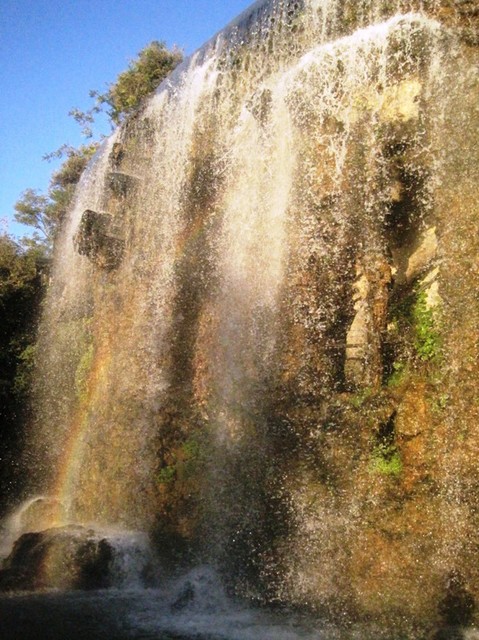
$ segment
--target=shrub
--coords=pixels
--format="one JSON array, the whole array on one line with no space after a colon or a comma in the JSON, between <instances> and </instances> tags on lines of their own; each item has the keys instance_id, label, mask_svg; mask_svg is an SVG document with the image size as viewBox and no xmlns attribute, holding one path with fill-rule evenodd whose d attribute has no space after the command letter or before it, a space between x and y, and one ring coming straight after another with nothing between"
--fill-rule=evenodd
<instances>
[{"instance_id":1,"label":"shrub","mask_svg":"<svg viewBox=\"0 0 479 640\"><path fill-rule=\"evenodd\" d=\"M412 317L415 333L415 339L414 344L417 354L422 361L429 361L438 358L440 351L440 337L437 330L434 309L427 305L427 297L426 292L420 291L417 295L416 300L412 307Z\"/></svg>"},{"instance_id":2,"label":"shrub","mask_svg":"<svg viewBox=\"0 0 479 640\"><path fill-rule=\"evenodd\" d=\"M397 449L394 445L378 445L374 450L372 454L371 471L378 474L390 476L397 476L401 474L402 470L402 461L399 453Z\"/></svg>"}]
</instances>

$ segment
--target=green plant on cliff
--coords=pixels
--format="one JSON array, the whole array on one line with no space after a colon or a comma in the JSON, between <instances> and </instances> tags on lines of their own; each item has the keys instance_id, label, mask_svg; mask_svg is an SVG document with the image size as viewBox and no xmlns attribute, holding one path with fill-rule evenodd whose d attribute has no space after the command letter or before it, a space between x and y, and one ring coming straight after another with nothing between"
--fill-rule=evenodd
<instances>
[{"instance_id":1,"label":"green plant on cliff","mask_svg":"<svg viewBox=\"0 0 479 640\"><path fill-rule=\"evenodd\" d=\"M390 332L391 338L390 348L394 359L387 376L386 382L389 387L399 386L408 379L413 370L409 365L411 360L417 363L436 363L440 361L442 344L440 329L440 319L437 307L432 306L428 301L428 293L424 288L416 287L404 296L391 307L389 318L389 325L395 329Z\"/></svg>"},{"instance_id":2,"label":"green plant on cliff","mask_svg":"<svg viewBox=\"0 0 479 640\"><path fill-rule=\"evenodd\" d=\"M176 475L176 464L172 464L162 467L157 474L157 479L159 484L165 485L169 484L175 479Z\"/></svg>"},{"instance_id":3,"label":"green plant on cliff","mask_svg":"<svg viewBox=\"0 0 479 640\"><path fill-rule=\"evenodd\" d=\"M201 450L201 446L197 439L191 436L182 446L182 450L184 455L188 460L197 459L200 454Z\"/></svg>"},{"instance_id":4,"label":"green plant on cliff","mask_svg":"<svg viewBox=\"0 0 479 640\"><path fill-rule=\"evenodd\" d=\"M438 332L434 309L427 305L427 296L425 291L419 291L411 310L415 333L415 339L414 344L418 357L423 361L430 361L435 360L439 357L441 344L439 332Z\"/></svg>"},{"instance_id":5,"label":"green plant on cliff","mask_svg":"<svg viewBox=\"0 0 479 640\"><path fill-rule=\"evenodd\" d=\"M440 413L444 411L447 407L450 401L450 395L443 392L436 396L432 401L431 406L434 413Z\"/></svg>"},{"instance_id":6,"label":"green plant on cliff","mask_svg":"<svg viewBox=\"0 0 479 640\"><path fill-rule=\"evenodd\" d=\"M366 387L359 390L350 397L349 401L352 406L356 409L360 408L372 397L374 392L371 387Z\"/></svg>"},{"instance_id":7,"label":"green plant on cliff","mask_svg":"<svg viewBox=\"0 0 479 640\"><path fill-rule=\"evenodd\" d=\"M401 474L402 470L402 462L400 454L395 445L390 445L380 444L375 447L372 453L370 469L374 473L389 476L397 476Z\"/></svg>"},{"instance_id":8,"label":"green plant on cliff","mask_svg":"<svg viewBox=\"0 0 479 640\"><path fill-rule=\"evenodd\" d=\"M409 370L407 365L403 362L399 361L394 361L392 365L392 371L387 380L387 386L391 388L398 387L407 379Z\"/></svg>"},{"instance_id":9,"label":"green plant on cliff","mask_svg":"<svg viewBox=\"0 0 479 640\"><path fill-rule=\"evenodd\" d=\"M157 479L160 484L167 485L174 481L175 479L186 480L194 474L201 457L202 448L199 440L196 436L192 436L181 444L174 454L170 463L163 466L159 471L157 475Z\"/></svg>"},{"instance_id":10,"label":"green plant on cliff","mask_svg":"<svg viewBox=\"0 0 479 640\"><path fill-rule=\"evenodd\" d=\"M181 51L175 48L169 51L164 42L153 41L140 51L136 59L130 62L128 69L121 73L114 82L109 85L107 91L103 93L96 90L90 91L90 97L96 100L93 107L86 111L75 108L70 111L70 115L83 127L82 131L87 137L91 137L92 133L91 126L94 122L95 116L106 108L107 115L112 125L117 125L140 106L145 97L151 94L159 85L183 59Z\"/></svg>"}]
</instances>

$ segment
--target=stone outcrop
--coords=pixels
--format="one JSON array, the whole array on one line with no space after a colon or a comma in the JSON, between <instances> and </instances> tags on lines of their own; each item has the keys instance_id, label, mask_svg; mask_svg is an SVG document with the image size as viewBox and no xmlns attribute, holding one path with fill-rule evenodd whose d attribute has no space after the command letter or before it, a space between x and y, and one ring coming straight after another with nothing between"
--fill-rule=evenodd
<instances>
[{"instance_id":1,"label":"stone outcrop","mask_svg":"<svg viewBox=\"0 0 479 640\"><path fill-rule=\"evenodd\" d=\"M431 263L437 255L437 251L438 245L435 227L431 227L424 233L416 250L409 256L406 274L407 281L412 281L424 272L424 271Z\"/></svg>"},{"instance_id":2,"label":"stone outcrop","mask_svg":"<svg viewBox=\"0 0 479 640\"><path fill-rule=\"evenodd\" d=\"M113 171L107 174L107 185L114 196L124 198L138 187L140 180L136 177L129 174L117 171Z\"/></svg>"},{"instance_id":3,"label":"stone outcrop","mask_svg":"<svg viewBox=\"0 0 479 640\"><path fill-rule=\"evenodd\" d=\"M93 263L99 267L106 270L113 270L117 268L121 262L124 249L124 242L120 235L115 227L115 220L111 215L90 210L86 210L82 216L79 228L75 238L75 245L79 254L84 255Z\"/></svg>"},{"instance_id":4,"label":"stone outcrop","mask_svg":"<svg viewBox=\"0 0 479 640\"><path fill-rule=\"evenodd\" d=\"M391 268L387 261L381 256L367 256L365 266L357 269L358 280L353 285L355 290L354 303L355 316L346 336L345 375L346 381L352 388L369 387L377 388L381 383L383 375L382 344L387 322L389 295L389 289L391 282Z\"/></svg>"},{"instance_id":5,"label":"stone outcrop","mask_svg":"<svg viewBox=\"0 0 479 640\"><path fill-rule=\"evenodd\" d=\"M39 532L25 533L16 541L11 553L4 561L0 569L0 590L13 591L44 589L97 589L111 586L111 567L114 551L107 539L99 537L94 531L78 526L64 526Z\"/></svg>"}]
</instances>

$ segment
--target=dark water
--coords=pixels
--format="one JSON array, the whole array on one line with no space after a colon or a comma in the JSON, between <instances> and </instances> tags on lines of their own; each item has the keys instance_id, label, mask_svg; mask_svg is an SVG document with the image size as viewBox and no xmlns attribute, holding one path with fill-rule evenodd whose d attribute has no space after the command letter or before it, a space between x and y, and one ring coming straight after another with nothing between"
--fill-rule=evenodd
<instances>
[{"instance_id":1,"label":"dark water","mask_svg":"<svg viewBox=\"0 0 479 640\"><path fill-rule=\"evenodd\" d=\"M0 594L0 640L343 640L347 639L336 627L324 624L322 620L284 611L269 611L238 602L227 595L222 582L215 570L207 565L201 565L175 577L157 576L157 587L146 588L135 571L136 565L130 566L124 563L122 577L116 588L91 590L67 590L54 589L32 592L13 592ZM362 634L348 635L347 638L366 638Z\"/></svg>"},{"instance_id":2,"label":"dark water","mask_svg":"<svg viewBox=\"0 0 479 640\"><path fill-rule=\"evenodd\" d=\"M161 626L167 624L166 620L158 619L158 629L151 628L151 620L148 629L142 629L137 620L146 607L151 616L155 601L154 595L145 598L133 593L105 592L77 592L71 593L22 594L0 597L0 639L5 640L127 640L131 639L166 640L183 640L200 637L196 634L188 635L161 630Z\"/></svg>"},{"instance_id":3,"label":"dark water","mask_svg":"<svg viewBox=\"0 0 479 640\"><path fill-rule=\"evenodd\" d=\"M403 625L396 629L388 624L343 625L337 626L327 624L319 619L288 612L269 612L235 604L214 588L196 596L185 604L183 595L178 600L178 592L171 590L135 588L86 591L0 594L0 640L479 640L479 630L447 627L440 629L420 629Z\"/></svg>"},{"instance_id":4,"label":"dark water","mask_svg":"<svg viewBox=\"0 0 479 640\"><path fill-rule=\"evenodd\" d=\"M219 640L305 640L339 638L335 633L293 620L252 610L211 606L193 607L181 612L173 612L159 590L131 591L111 590L107 591L62 593L58 592L35 594L27 593L0 596L1 640Z\"/></svg>"},{"instance_id":5,"label":"dark water","mask_svg":"<svg viewBox=\"0 0 479 640\"><path fill-rule=\"evenodd\" d=\"M156 636L132 635L125 612L128 607L128 599L118 597L114 599L101 594L60 594L52 593L39 595L20 595L4 597L0 600L0 612L2 636L6 640L33 640L38 638L56 640L64 639L121 640L133 637L148 637L169 638L163 634Z\"/></svg>"}]
</instances>

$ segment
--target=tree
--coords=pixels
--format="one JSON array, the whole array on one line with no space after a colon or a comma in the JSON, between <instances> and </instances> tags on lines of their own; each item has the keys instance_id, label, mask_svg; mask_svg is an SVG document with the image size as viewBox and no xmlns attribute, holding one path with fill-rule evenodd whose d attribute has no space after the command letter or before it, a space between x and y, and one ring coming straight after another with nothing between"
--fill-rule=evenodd
<instances>
[{"instance_id":1,"label":"tree","mask_svg":"<svg viewBox=\"0 0 479 640\"><path fill-rule=\"evenodd\" d=\"M36 322L46 283L48 264L42 247L23 247L9 236L1 233L0 238L0 427L0 505L0 515L8 500L8 494L14 482L21 484L21 475L16 460L22 437L22 427L28 408L28 402L35 358L35 346Z\"/></svg>"},{"instance_id":2,"label":"tree","mask_svg":"<svg viewBox=\"0 0 479 640\"><path fill-rule=\"evenodd\" d=\"M141 105L142 101L156 89L159 85L176 67L184 59L181 51L175 48L168 50L164 42L153 41L138 53L138 57L130 63L128 69L121 73L114 83L110 84L108 89L105 93L95 90L90 91L90 97L96 99L93 107L86 111L75 108L70 111L70 115L83 127L82 132L87 137L93 136L91 127L95 120L95 116L106 108L106 112L112 126L119 124Z\"/></svg>"},{"instance_id":3,"label":"tree","mask_svg":"<svg viewBox=\"0 0 479 640\"><path fill-rule=\"evenodd\" d=\"M0 234L0 325L2 329L0 333L0 416L5 417L4 404L10 404L15 394L15 379L23 351L34 342L35 328L35 321L47 279L49 261L42 246L23 247L7 234Z\"/></svg>"},{"instance_id":4,"label":"tree","mask_svg":"<svg viewBox=\"0 0 479 640\"><path fill-rule=\"evenodd\" d=\"M21 239L24 246L42 246L50 253L58 229L72 202L76 186L87 163L98 148L100 142L91 142L76 148L65 144L55 151L44 156L46 160L64 157L64 162L52 176L47 194L43 194L31 188L25 190L15 205L15 219L22 224L32 227L35 231L31 236ZM112 126L118 124L134 111L141 103L182 60L182 53L176 49L168 50L163 42L153 41L139 52L137 59L131 61L127 70L120 74L115 82L110 84L107 92L103 94L97 91L91 91L90 96L96 99L94 106L86 112L76 108L71 110L70 114L82 127L82 133L87 138L92 137L92 127L96 115L108 107L107 114Z\"/></svg>"},{"instance_id":5,"label":"tree","mask_svg":"<svg viewBox=\"0 0 479 640\"><path fill-rule=\"evenodd\" d=\"M174 49L170 52L166 47L164 42L153 41L138 54L138 58L130 64L128 69L119 75L116 82L111 85L103 100L110 108L108 112L109 117L115 124L119 123L134 110L139 106L144 98L156 89L163 79L167 77L171 72L182 60L181 51Z\"/></svg>"},{"instance_id":6,"label":"tree","mask_svg":"<svg viewBox=\"0 0 479 640\"><path fill-rule=\"evenodd\" d=\"M72 202L76 186L87 163L99 146L95 142L88 145L83 145L77 149L64 146L57 154L66 155L66 159L61 166L52 176L47 195L40 193L36 190L30 188L25 190L15 205L15 219L20 223L31 227L35 230L33 235L22 239L22 243L26 246L39 246L44 248L47 253L51 252L56 233Z\"/></svg>"},{"instance_id":7,"label":"tree","mask_svg":"<svg viewBox=\"0 0 479 640\"><path fill-rule=\"evenodd\" d=\"M23 193L15 205L15 217L16 221L24 225L33 227L35 230L33 238L39 243L49 243L52 235L53 221L48 213L50 202L48 196L40 194L36 189L27 188Z\"/></svg>"}]
</instances>

